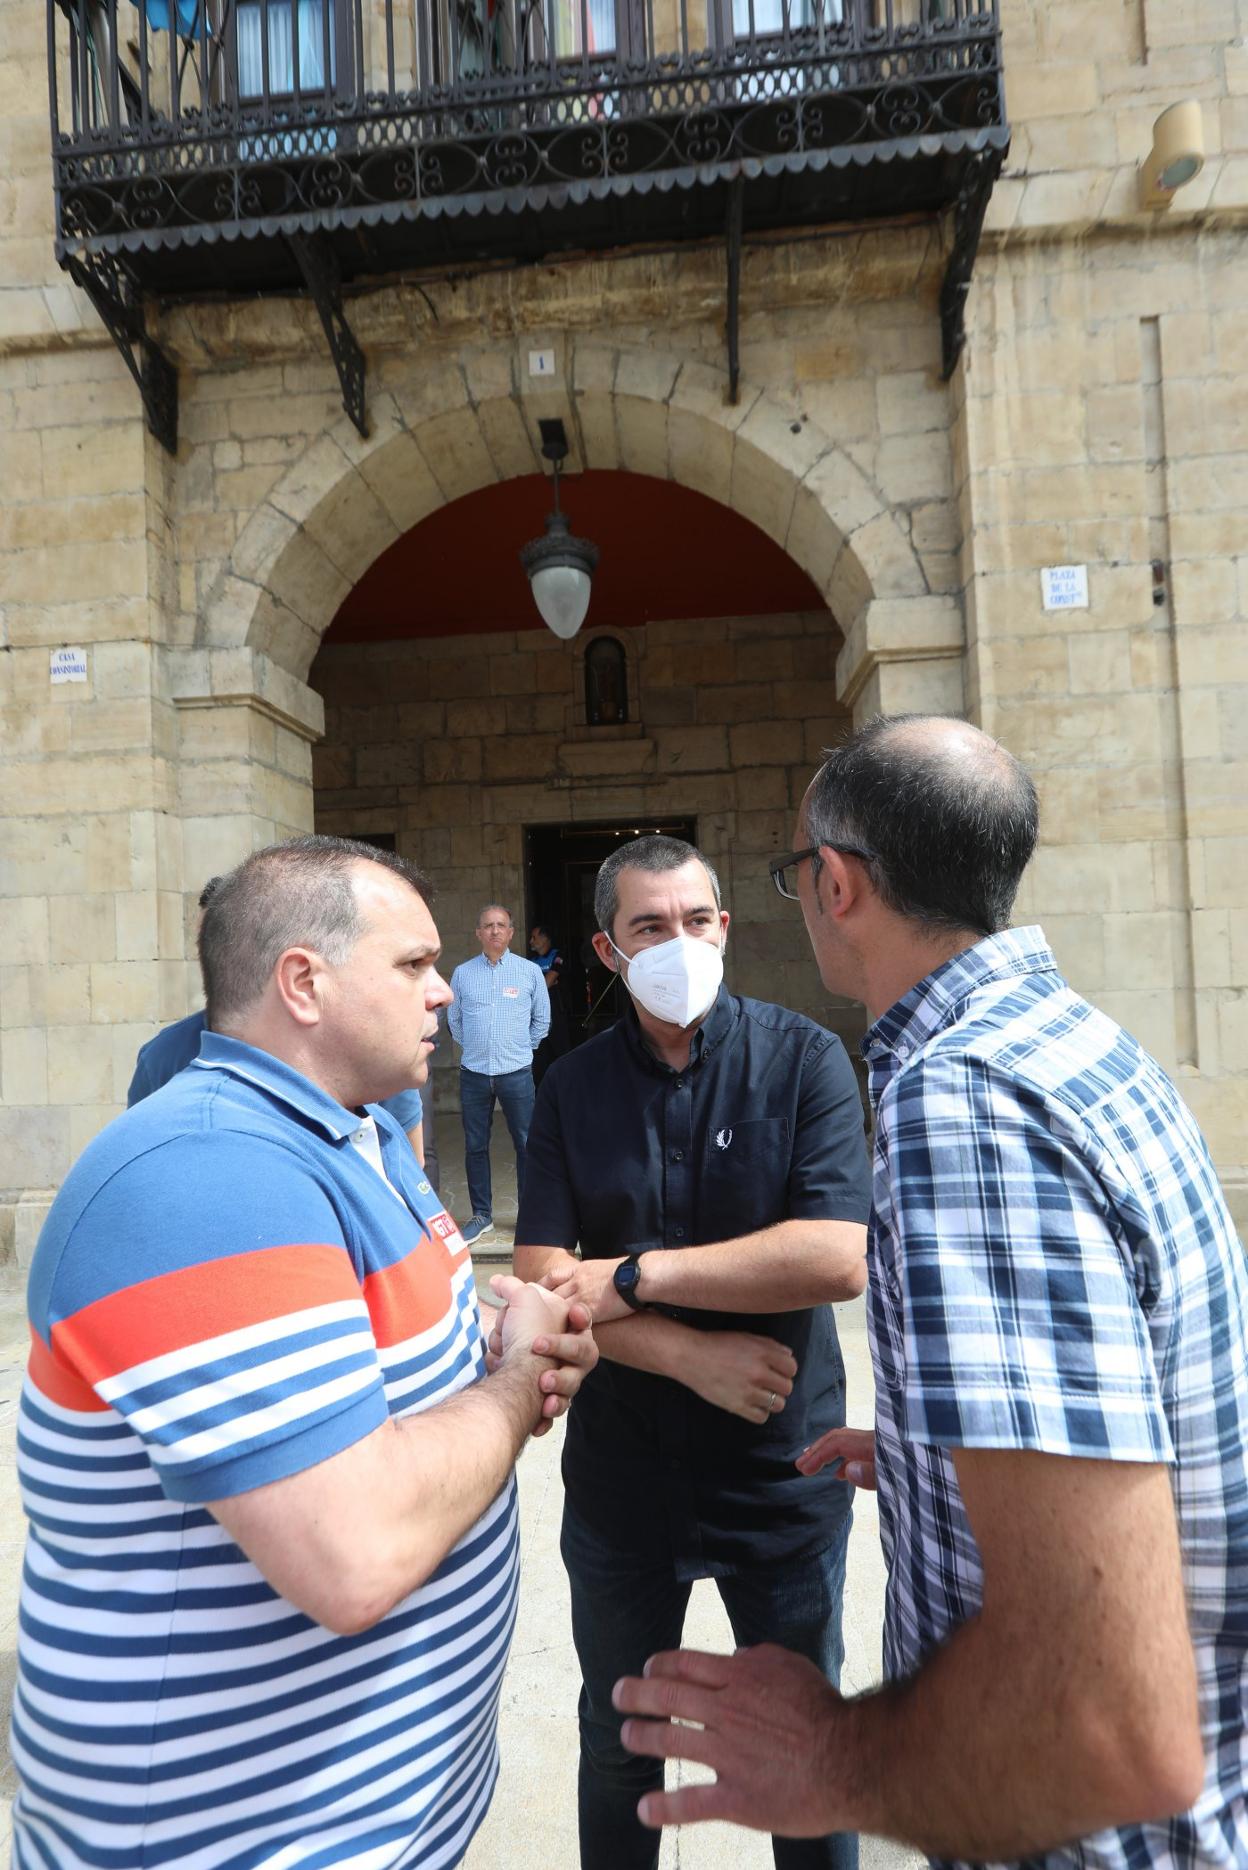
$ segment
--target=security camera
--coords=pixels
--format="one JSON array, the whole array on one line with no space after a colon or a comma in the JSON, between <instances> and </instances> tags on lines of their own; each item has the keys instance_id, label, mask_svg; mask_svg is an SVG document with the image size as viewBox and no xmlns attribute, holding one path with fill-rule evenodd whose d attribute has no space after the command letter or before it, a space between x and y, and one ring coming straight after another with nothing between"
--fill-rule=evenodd
<instances>
[{"instance_id":1,"label":"security camera","mask_svg":"<svg viewBox=\"0 0 1248 1870\"><path fill-rule=\"evenodd\" d=\"M1159 116L1154 126L1152 148L1141 168L1141 203L1147 210L1164 210L1170 206L1176 192L1195 178L1204 167L1205 151L1202 111L1198 100L1185 100L1170 107Z\"/></svg>"}]
</instances>

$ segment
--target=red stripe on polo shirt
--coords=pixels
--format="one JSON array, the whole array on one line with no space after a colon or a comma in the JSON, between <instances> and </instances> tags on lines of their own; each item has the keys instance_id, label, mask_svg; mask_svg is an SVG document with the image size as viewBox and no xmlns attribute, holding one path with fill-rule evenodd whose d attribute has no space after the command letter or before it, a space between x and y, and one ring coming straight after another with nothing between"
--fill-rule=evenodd
<instances>
[{"instance_id":1,"label":"red stripe on polo shirt","mask_svg":"<svg viewBox=\"0 0 1248 1870\"><path fill-rule=\"evenodd\" d=\"M422 1334L443 1319L453 1304L452 1275L463 1255L453 1255L437 1224L441 1216L426 1222L433 1230L431 1237L423 1238L403 1260L365 1276L363 1287L377 1345L383 1350Z\"/></svg>"},{"instance_id":2,"label":"red stripe on polo shirt","mask_svg":"<svg viewBox=\"0 0 1248 1870\"><path fill-rule=\"evenodd\" d=\"M50 1338L55 1358L93 1384L161 1356L290 1314L361 1298L360 1285L345 1247L331 1244L287 1244L230 1256L177 1270L122 1289L82 1308L53 1327Z\"/></svg>"},{"instance_id":3,"label":"red stripe on polo shirt","mask_svg":"<svg viewBox=\"0 0 1248 1870\"><path fill-rule=\"evenodd\" d=\"M32 1327L28 1374L35 1388L50 1402L64 1409L86 1412L100 1412L108 1408L88 1383L60 1361L55 1350L49 1347Z\"/></svg>"}]
</instances>

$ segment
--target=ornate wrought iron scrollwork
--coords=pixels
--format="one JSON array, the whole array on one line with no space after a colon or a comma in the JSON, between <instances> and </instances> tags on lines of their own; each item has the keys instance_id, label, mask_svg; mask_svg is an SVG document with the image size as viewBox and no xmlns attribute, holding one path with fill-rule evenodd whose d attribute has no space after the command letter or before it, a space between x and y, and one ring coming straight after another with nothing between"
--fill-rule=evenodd
<instances>
[{"instance_id":1,"label":"ornate wrought iron scrollwork","mask_svg":"<svg viewBox=\"0 0 1248 1870\"><path fill-rule=\"evenodd\" d=\"M621 126L613 124L607 131L603 139L602 173L610 177L628 172L630 145L628 136Z\"/></svg>"},{"instance_id":2,"label":"ornate wrought iron scrollwork","mask_svg":"<svg viewBox=\"0 0 1248 1870\"><path fill-rule=\"evenodd\" d=\"M237 54L209 85L189 79L184 93L110 67L104 46L97 89L56 92L82 10L48 0L60 249L93 278L132 369L143 375L149 420L177 427L170 381L150 359L132 301L141 284L182 293L243 281L287 285L291 269L280 258L267 278L240 242L289 243L322 319L351 419L364 430L364 359L344 315L334 252L349 252L347 231L440 216L439 236L426 250L531 254L559 245L556 217L578 214L590 247L615 244L622 217L598 204L634 189L648 201L637 222L700 237L727 233L730 348L735 352L741 238L722 222L726 192L755 225L816 224L826 208L875 215L946 206L961 182L941 312L948 369L962 347L962 310L988 194L1006 143L998 0L963 0L939 14L849 5L834 25L816 0L816 24L801 26L787 7L785 32L725 29L724 0L683 5L677 46L648 43L650 9L636 9L639 36L615 53L590 49L573 58L541 37L498 38L478 69L440 64L437 47L382 80L350 51L371 0L334 0L342 40L315 89L270 79L244 95ZM422 244L379 233L362 238L377 269L406 264ZM434 0L414 0L418 28L433 17ZM529 230L502 216L532 216ZM873 148L890 168L871 167Z\"/></svg>"},{"instance_id":3,"label":"ornate wrought iron scrollwork","mask_svg":"<svg viewBox=\"0 0 1248 1870\"><path fill-rule=\"evenodd\" d=\"M992 188L1004 160L1006 151L989 147L974 153L966 169L954 207L953 242L946 268L940 299L944 381L952 376L965 346L965 308L984 220Z\"/></svg>"},{"instance_id":4,"label":"ornate wrought iron scrollwork","mask_svg":"<svg viewBox=\"0 0 1248 1870\"><path fill-rule=\"evenodd\" d=\"M176 455L178 406L177 372L156 343L147 334L141 294L123 262L113 255L70 256L62 260L73 281L87 294L113 339L140 392L149 430L171 455Z\"/></svg>"},{"instance_id":5,"label":"ornate wrought iron scrollwork","mask_svg":"<svg viewBox=\"0 0 1248 1870\"><path fill-rule=\"evenodd\" d=\"M137 230L148 230L162 226L173 198L171 192L159 177L145 176L135 182L129 192L126 217L131 227Z\"/></svg>"},{"instance_id":6,"label":"ornate wrought iron scrollwork","mask_svg":"<svg viewBox=\"0 0 1248 1870\"><path fill-rule=\"evenodd\" d=\"M344 409L361 436L367 438L368 433L365 403L365 361L363 353L347 321L342 304L340 271L332 246L325 234L307 235L292 232L287 239L321 319L342 391Z\"/></svg>"},{"instance_id":7,"label":"ornate wrought iron scrollwork","mask_svg":"<svg viewBox=\"0 0 1248 1870\"><path fill-rule=\"evenodd\" d=\"M484 175L489 185L495 188L510 189L522 187L532 179L536 154L525 135L510 133L494 138L486 151L482 164Z\"/></svg>"},{"instance_id":8,"label":"ornate wrought iron scrollwork","mask_svg":"<svg viewBox=\"0 0 1248 1870\"><path fill-rule=\"evenodd\" d=\"M789 151L799 148L800 136L799 128L801 112L800 105L787 104L776 111L774 131L776 145L780 150Z\"/></svg>"},{"instance_id":9,"label":"ornate wrought iron scrollwork","mask_svg":"<svg viewBox=\"0 0 1248 1870\"><path fill-rule=\"evenodd\" d=\"M739 174L730 186L726 233L727 263L727 307L726 332L729 374L729 403L735 406L739 398L740 362L739 345L740 297L740 280L744 225L744 190L743 179Z\"/></svg>"},{"instance_id":10,"label":"ornate wrought iron scrollwork","mask_svg":"<svg viewBox=\"0 0 1248 1870\"><path fill-rule=\"evenodd\" d=\"M351 178L345 165L339 161L332 159L319 161L313 167L304 192L310 206L321 209L338 208L346 203L351 193Z\"/></svg>"},{"instance_id":11,"label":"ornate wrought iron scrollwork","mask_svg":"<svg viewBox=\"0 0 1248 1870\"><path fill-rule=\"evenodd\" d=\"M897 84L885 87L876 106L876 119L885 136L890 139L906 138L921 134L928 127L933 107L918 86L911 84Z\"/></svg>"},{"instance_id":12,"label":"ornate wrought iron scrollwork","mask_svg":"<svg viewBox=\"0 0 1248 1870\"><path fill-rule=\"evenodd\" d=\"M683 124L679 139L686 159L699 166L715 163L726 156L732 141L732 130L726 117L722 112L698 110L688 116Z\"/></svg>"}]
</instances>

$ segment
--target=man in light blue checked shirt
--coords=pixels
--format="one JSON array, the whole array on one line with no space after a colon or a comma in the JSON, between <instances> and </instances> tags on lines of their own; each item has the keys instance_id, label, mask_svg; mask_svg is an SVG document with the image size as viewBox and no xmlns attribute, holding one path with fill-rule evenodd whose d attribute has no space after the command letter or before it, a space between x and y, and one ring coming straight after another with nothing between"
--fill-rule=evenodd
<instances>
[{"instance_id":1,"label":"man in light blue checked shirt","mask_svg":"<svg viewBox=\"0 0 1248 1870\"><path fill-rule=\"evenodd\" d=\"M534 1106L533 1055L550 1026L549 994L540 968L510 952L514 929L510 913L498 904L483 907L475 929L483 953L455 969L450 983L455 997L447 1013L447 1024L461 1051L461 1109L465 1135L466 1169L472 1218L462 1231L466 1244L476 1243L492 1226L492 1188L489 1146L495 1100L501 1105L516 1152L517 1196L522 1192L527 1141Z\"/></svg>"},{"instance_id":2,"label":"man in light blue checked shirt","mask_svg":"<svg viewBox=\"0 0 1248 1870\"><path fill-rule=\"evenodd\" d=\"M946 718L876 720L829 756L802 803L795 850L770 866L781 893L799 900L826 987L862 1000L872 1023L864 1041L875 1121L868 1311L876 1382L876 1431L831 1430L797 1460L808 1474L835 1458L849 1481L878 1488L887 1570L883 1689L846 1701L804 1661L772 1647L725 1658L676 1653L651 1658L647 1679L617 1684L616 1707L658 1719L626 1722L624 1742L639 1753L692 1758L715 1769L718 1782L648 1796L642 1815L652 1825L719 1817L801 1837L841 1829L895 1836L941 1862L1130 1870L1248 1863L1248 1275L1204 1141L1170 1079L1130 1036L1070 990L1038 929L1007 928L1016 888L1037 839L1036 793L1022 767L978 729Z\"/></svg>"}]
</instances>

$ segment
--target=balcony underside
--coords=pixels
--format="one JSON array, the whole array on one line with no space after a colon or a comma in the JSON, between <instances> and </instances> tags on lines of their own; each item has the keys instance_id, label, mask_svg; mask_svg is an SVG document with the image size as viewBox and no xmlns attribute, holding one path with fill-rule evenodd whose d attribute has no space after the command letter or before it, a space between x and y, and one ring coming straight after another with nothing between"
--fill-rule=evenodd
<instances>
[{"instance_id":1,"label":"balcony underside","mask_svg":"<svg viewBox=\"0 0 1248 1870\"><path fill-rule=\"evenodd\" d=\"M478 131L457 112L456 134L439 136L432 114L336 117L331 109L301 109L297 121L257 123L255 134L182 135L165 147L151 132L143 146L57 155L63 254L126 255L126 269L141 290L164 298L302 287L285 235L328 236L343 282L446 262L535 260L555 254L723 235L730 186L740 179L743 227L752 231L936 212L954 203L984 152L1002 152L1008 144L994 74L966 73L934 95L898 85L865 101L833 88L657 116L648 97L633 115L618 91L606 103L616 114L567 123L517 124L515 105L493 114L511 121Z\"/></svg>"},{"instance_id":2,"label":"balcony underside","mask_svg":"<svg viewBox=\"0 0 1248 1870\"><path fill-rule=\"evenodd\" d=\"M676 49L655 32L655 0L580 0L580 52L572 59L559 53L563 0L447 0L422 0L412 15L425 32L415 65L437 77L448 60L453 80L403 89L394 0L385 0L386 87L353 90L347 74L366 71L363 0L176 0L188 37L150 30L141 9L137 44L115 0L48 0L59 258L100 310L140 388L152 429L171 450L176 444L177 376L145 323L144 301L307 291L316 303L353 423L366 433L365 359L350 327L343 286L449 265L535 262L567 253L724 240L730 394L737 394L742 239L749 234L954 213L940 309L946 374L962 349L964 303L987 199L1007 147L996 0L681 0ZM511 21L510 61L468 70L455 23ZM632 18L641 56L591 52L588 21L605 7L618 26ZM450 20L450 39L434 46L430 26ZM319 73L318 89L304 90L293 74ZM354 47L331 33L353 25ZM299 41L300 21L322 35Z\"/></svg>"},{"instance_id":3,"label":"balcony underside","mask_svg":"<svg viewBox=\"0 0 1248 1870\"><path fill-rule=\"evenodd\" d=\"M361 201L355 190L287 182L283 210L218 224L116 229L83 240L81 251L127 255L130 269L143 290L163 299L303 288L302 276L282 235L321 232L330 237L344 283L444 263L534 261L555 255L723 236L730 183L739 175L744 179L744 226L753 232L937 212L955 201L975 151L1004 149L1009 133L989 130L937 138L903 139L862 152L841 150L710 163L642 175L531 187L482 190L420 200ZM331 192L345 197L339 204L312 205Z\"/></svg>"}]
</instances>

